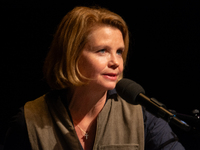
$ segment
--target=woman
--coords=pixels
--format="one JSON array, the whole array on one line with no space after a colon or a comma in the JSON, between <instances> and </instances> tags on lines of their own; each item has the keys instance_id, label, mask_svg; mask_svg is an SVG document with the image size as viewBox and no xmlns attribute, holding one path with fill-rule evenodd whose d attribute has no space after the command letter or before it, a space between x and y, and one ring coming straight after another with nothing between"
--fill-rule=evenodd
<instances>
[{"instance_id":1,"label":"woman","mask_svg":"<svg viewBox=\"0 0 200 150\"><path fill-rule=\"evenodd\" d=\"M174 149L184 149L181 144L177 142L170 129L167 123L153 116L147 112L139 105L133 105L128 103L117 95L114 89L116 84L123 76L123 68L126 62L129 43L129 38L127 25L119 15L102 8L76 7L64 17L60 24L56 33L44 65L44 74L48 83L52 89L52 91L33 101L27 102L16 117L13 126L21 129L17 131L22 137L17 140L11 140L18 135L15 128L10 128L5 145L5 149L12 147L24 149L41 149L45 150L58 149L58 150L65 149L75 150L82 149L86 150L97 149L116 149L154 149L160 149L163 147ZM10 140L18 144L9 145ZM162 129L161 133L158 129Z\"/></svg>"}]
</instances>

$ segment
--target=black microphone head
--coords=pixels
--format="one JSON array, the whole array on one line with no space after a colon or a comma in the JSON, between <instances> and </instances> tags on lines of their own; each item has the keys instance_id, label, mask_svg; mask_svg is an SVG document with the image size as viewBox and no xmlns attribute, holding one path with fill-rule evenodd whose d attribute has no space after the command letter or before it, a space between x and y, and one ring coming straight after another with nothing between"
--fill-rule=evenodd
<instances>
[{"instance_id":1,"label":"black microphone head","mask_svg":"<svg viewBox=\"0 0 200 150\"><path fill-rule=\"evenodd\" d=\"M137 104L138 104L136 100L136 96L137 97L139 93L141 93L145 94L145 92L143 88L137 83L129 79L124 78L120 80L116 85L116 90L120 97L121 97L128 102L136 105Z\"/></svg>"}]
</instances>

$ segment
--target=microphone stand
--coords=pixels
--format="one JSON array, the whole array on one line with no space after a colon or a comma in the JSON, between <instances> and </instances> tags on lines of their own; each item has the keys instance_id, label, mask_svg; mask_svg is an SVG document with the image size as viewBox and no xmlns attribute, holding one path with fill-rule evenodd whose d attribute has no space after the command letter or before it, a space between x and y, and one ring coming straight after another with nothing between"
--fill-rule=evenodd
<instances>
[{"instance_id":1,"label":"microphone stand","mask_svg":"<svg viewBox=\"0 0 200 150\"><path fill-rule=\"evenodd\" d=\"M143 94L141 92L138 97L138 101L144 106L149 106L145 108L147 109L146 110L158 117L163 119L169 123L171 123L182 129L186 131L189 131L190 130L190 126L185 122L181 120L180 120L175 116L177 115L175 115L168 110L166 109L165 105L158 101L154 98L149 98Z\"/></svg>"},{"instance_id":2,"label":"microphone stand","mask_svg":"<svg viewBox=\"0 0 200 150\"><path fill-rule=\"evenodd\" d=\"M177 112L173 110L168 110L171 112L181 120L183 120L189 124L191 129L187 132L183 132L183 130L181 130L175 126L171 126L173 130L178 137L180 141L183 145L186 148L184 149L200 150L200 121L200 117L198 113L194 113L189 115L178 113Z\"/></svg>"},{"instance_id":3,"label":"microphone stand","mask_svg":"<svg viewBox=\"0 0 200 150\"><path fill-rule=\"evenodd\" d=\"M196 133L200 133L200 119L199 112L196 108L193 112L194 116L190 115L189 115L178 113L177 112L173 110L168 110L172 113L178 118L186 122L190 125L192 132ZM199 135L200 137L200 134L198 134Z\"/></svg>"}]
</instances>

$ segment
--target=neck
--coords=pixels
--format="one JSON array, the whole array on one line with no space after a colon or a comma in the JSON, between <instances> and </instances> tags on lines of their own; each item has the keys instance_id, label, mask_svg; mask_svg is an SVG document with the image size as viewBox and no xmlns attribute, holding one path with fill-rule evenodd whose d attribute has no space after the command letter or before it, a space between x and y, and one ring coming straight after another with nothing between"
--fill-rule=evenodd
<instances>
[{"instance_id":1,"label":"neck","mask_svg":"<svg viewBox=\"0 0 200 150\"><path fill-rule=\"evenodd\" d=\"M74 89L69 106L69 109L72 116L74 122L77 124L83 121L86 122L91 122L95 119L102 109L106 101L107 91L103 91L95 90L88 89L85 87L78 87Z\"/></svg>"},{"instance_id":2,"label":"neck","mask_svg":"<svg viewBox=\"0 0 200 150\"><path fill-rule=\"evenodd\" d=\"M100 91L100 89L96 90L94 89L96 88L89 88L89 86L84 86L80 87L76 87L73 91L71 95L71 100L69 104L69 110L71 114L75 129L78 137L81 144L84 149L92 149L96 133L97 116L103 108L106 101L107 91L104 90Z\"/></svg>"}]
</instances>

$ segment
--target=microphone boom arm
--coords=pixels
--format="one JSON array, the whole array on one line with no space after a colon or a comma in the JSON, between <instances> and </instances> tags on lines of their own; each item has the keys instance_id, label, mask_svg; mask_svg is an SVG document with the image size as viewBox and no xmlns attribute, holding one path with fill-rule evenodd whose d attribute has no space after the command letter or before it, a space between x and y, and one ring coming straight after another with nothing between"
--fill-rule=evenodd
<instances>
[{"instance_id":1,"label":"microphone boom arm","mask_svg":"<svg viewBox=\"0 0 200 150\"><path fill-rule=\"evenodd\" d=\"M190 126L186 123L180 120L176 117L177 116L167 110L164 105L153 98L149 98L143 94L141 93L138 94L140 95L136 97L139 99L141 105L145 106L149 106L145 109L154 115L156 115L158 117L163 119L169 123L172 123L177 126L186 131L189 131L190 130Z\"/></svg>"}]
</instances>

